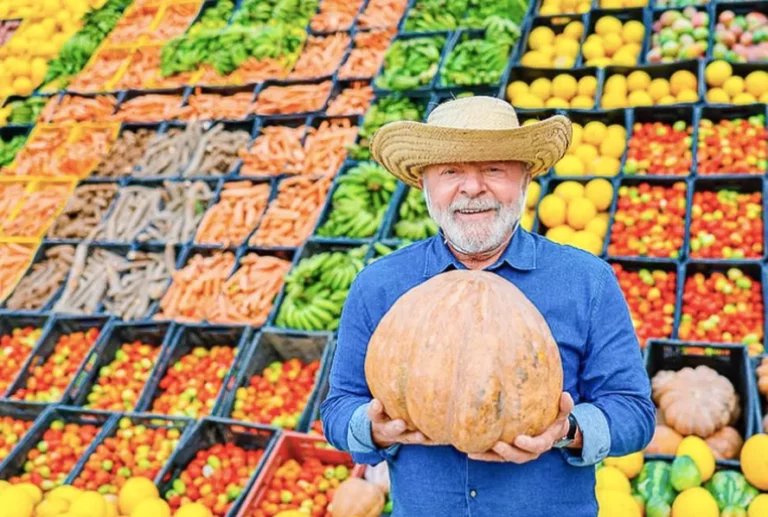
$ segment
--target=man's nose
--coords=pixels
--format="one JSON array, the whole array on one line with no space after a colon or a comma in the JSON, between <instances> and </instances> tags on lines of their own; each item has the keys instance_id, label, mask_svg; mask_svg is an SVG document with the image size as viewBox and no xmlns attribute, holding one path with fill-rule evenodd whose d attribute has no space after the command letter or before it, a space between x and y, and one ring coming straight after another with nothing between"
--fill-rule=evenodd
<instances>
[{"instance_id":1,"label":"man's nose","mask_svg":"<svg viewBox=\"0 0 768 517\"><path fill-rule=\"evenodd\" d=\"M473 197L483 193L486 189L483 175L473 171L464 174L461 187L462 193L468 196Z\"/></svg>"}]
</instances>

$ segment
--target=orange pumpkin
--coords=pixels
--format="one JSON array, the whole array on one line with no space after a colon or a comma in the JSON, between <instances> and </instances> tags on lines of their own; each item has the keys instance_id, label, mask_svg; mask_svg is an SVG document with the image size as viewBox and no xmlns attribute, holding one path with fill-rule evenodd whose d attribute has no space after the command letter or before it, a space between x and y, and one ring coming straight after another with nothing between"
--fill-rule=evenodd
<instances>
[{"instance_id":1,"label":"orange pumpkin","mask_svg":"<svg viewBox=\"0 0 768 517\"><path fill-rule=\"evenodd\" d=\"M675 455L678 447L683 438L679 433L665 425L657 425L652 439L645 452L649 454L671 455Z\"/></svg>"},{"instance_id":2,"label":"orange pumpkin","mask_svg":"<svg viewBox=\"0 0 768 517\"><path fill-rule=\"evenodd\" d=\"M737 430L730 426L726 426L705 440L711 449L716 459L723 460L729 460L738 458L743 444L743 439Z\"/></svg>"},{"instance_id":3,"label":"orange pumpkin","mask_svg":"<svg viewBox=\"0 0 768 517\"><path fill-rule=\"evenodd\" d=\"M372 394L381 401L388 416L403 419L411 430L418 430L437 445L451 445L465 453L487 452L498 440L510 443L520 434L537 435L551 425L558 413L563 380L563 373L559 350L543 317L530 301L515 285L494 273L468 270L454 270L436 276L405 293L383 317L370 340L365 365L367 381Z\"/></svg>"},{"instance_id":4,"label":"orange pumpkin","mask_svg":"<svg viewBox=\"0 0 768 517\"><path fill-rule=\"evenodd\" d=\"M377 486L362 479L354 477L350 477L340 484L336 490L329 508L331 517L379 517L381 514L385 505L385 498L383 493Z\"/></svg>"}]
</instances>

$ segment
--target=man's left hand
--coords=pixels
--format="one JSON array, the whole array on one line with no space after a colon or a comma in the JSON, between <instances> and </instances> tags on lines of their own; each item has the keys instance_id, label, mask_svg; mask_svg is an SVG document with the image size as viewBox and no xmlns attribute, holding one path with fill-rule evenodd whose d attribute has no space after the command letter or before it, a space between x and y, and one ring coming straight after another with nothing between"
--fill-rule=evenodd
<instances>
[{"instance_id":1,"label":"man's left hand","mask_svg":"<svg viewBox=\"0 0 768 517\"><path fill-rule=\"evenodd\" d=\"M469 454L469 458L475 460L501 462L510 462L521 464L537 459L540 455L550 450L555 442L567 434L568 430L568 417L574 406L573 400L569 393L563 391L560 401L559 413L553 423L542 433L534 437L523 435L517 437L512 444L497 442L489 452L474 454Z\"/></svg>"}]
</instances>

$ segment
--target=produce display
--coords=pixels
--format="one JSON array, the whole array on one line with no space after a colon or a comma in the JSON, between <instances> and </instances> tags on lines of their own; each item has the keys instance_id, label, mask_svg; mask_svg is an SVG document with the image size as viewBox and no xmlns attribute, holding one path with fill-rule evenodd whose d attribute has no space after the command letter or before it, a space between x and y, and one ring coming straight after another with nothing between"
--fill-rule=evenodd
<instances>
[{"instance_id":1,"label":"produce display","mask_svg":"<svg viewBox=\"0 0 768 517\"><path fill-rule=\"evenodd\" d=\"M438 234L422 192L396 180L371 158L370 139L388 121L424 121L441 102L473 95L494 95L515 105L522 126L562 112L573 120L573 138L564 158L528 186L520 226L559 245L573 246L607 261L616 275L648 367L657 414L656 434L646 450L598 465L596 493L602 517L762 517L768 514L767 439L768 427L768 361L765 357L766 177L768 170L768 8L765 1L691 0L348 0L0 0L0 393L0 513L11 507L21 517L383 516L396 506L385 483L324 441L318 406L325 395L342 308L358 272L393 252ZM442 284L438 279L399 301L372 340L370 363L390 366L371 372L372 388L392 412L460 450L478 450L516 431L502 424L521 396L538 409L524 418L542 428L554 417L558 357L535 309L520 302L519 293L483 277ZM380 381L395 365L444 364L437 357L421 358L406 338L380 354L380 345L394 336L443 334L446 354L466 350L460 336L474 323L445 304L458 289L475 297L474 282L487 282L495 296L479 301L492 316L481 332L506 336L529 324L545 366L526 363L527 385L490 423L478 424L484 407L446 384L447 372L433 368L430 382L443 387L428 400L439 410L451 399L459 408L451 422L398 405L404 395L424 391L414 382L396 394ZM491 366L499 354L485 354L482 373L455 366L479 392L497 380ZM268 345L274 355L254 361Z\"/></svg>"}]
</instances>

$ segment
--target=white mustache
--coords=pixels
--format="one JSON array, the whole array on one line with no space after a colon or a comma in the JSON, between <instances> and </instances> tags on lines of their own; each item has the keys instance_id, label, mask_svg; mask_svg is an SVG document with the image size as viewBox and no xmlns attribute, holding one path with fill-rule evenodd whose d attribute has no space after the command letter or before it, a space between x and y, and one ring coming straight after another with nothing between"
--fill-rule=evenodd
<instances>
[{"instance_id":1,"label":"white mustache","mask_svg":"<svg viewBox=\"0 0 768 517\"><path fill-rule=\"evenodd\" d=\"M499 202L488 199L465 199L467 198L457 200L451 203L449 210L453 211L464 210L497 210L502 206Z\"/></svg>"}]
</instances>

